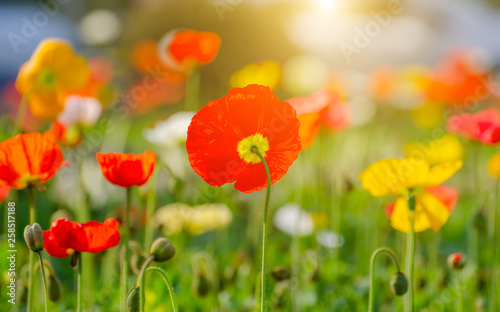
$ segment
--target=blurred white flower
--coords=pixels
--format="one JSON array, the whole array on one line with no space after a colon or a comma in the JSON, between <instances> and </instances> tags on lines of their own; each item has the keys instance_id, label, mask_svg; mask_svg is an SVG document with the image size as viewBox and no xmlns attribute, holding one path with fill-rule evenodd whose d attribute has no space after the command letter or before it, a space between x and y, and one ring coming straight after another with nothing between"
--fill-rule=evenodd
<instances>
[{"instance_id":1,"label":"blurred white flower","mask_svg":"<svg viewBox=\"0 0 500 312\"><path fill-rule=\"evenodd\" d=\"M77 124L81 124L87 126L91 126L97 121L101 114L102 110L102 106L100 102L96 98L88 97L77 95L70 95L66 98L64 111L58 115L58 121L63 124L68 126Z\"/></svg>"},{"instance_id":2,"label":"blurred white flower","mask_svg":"<svg viewBox=\"0 0 500 312\"><path fill-rule=\"evenodd\" d=\"M291 236L306 236L312 234L314 230L314 224L312 216L307 212L301 209L299 205L290 203L291 204L286 204L278 209L275 214L273 220L274 225L280 230L285 233Z\"/></svg>"},{"instance_id":3,"label":"blurred white flower","mask_svg":"<svg viewBox=\"0 0 500 312\"><path fill-rule=\"evenodd\" d=\"M154 128L150 129L145 129L143 133L144 138L153 144L163 147L173 147L180 144L185 143L187 136L187 130L192 118L195 113L191 112L179 112L174 114L164 121L160 121L156 122Z\"/></svg>"},{"instance_id":4,"label":"blurred white flower","mask_svg":"<svg viewBox=\"0 0 500 312\"><path fill-rule=\"evenodd\" d=\"M328 230L322 230L316 234L316 241L322 246L328 248L340 248L344 243L344 238L342 235L332 231Z\"/></svg>"}]
</instances>

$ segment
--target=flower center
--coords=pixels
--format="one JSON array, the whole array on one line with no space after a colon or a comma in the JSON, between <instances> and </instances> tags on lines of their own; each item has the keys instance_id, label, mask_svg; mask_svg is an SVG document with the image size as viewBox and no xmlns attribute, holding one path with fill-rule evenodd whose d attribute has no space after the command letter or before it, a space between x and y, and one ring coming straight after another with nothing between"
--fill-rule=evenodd
<instances>
[{"instance_id":1,"label":"flower center","mask_svg":"<svg viewBox=\"0 0 500 312\"><path fill-rule=\"evenodd\" d=\"M247 137L238 142L237 150L241 159L248 163L256 164L262 161L257 154L252 151L252 147L255 147L260 153L265 158L266 153L269 149L269 144L268 140L262 134L258 133Z\"/></svg>"},{"instance_id":2,"label":"flower center","mask_svg":"<svg viewBox=\"0 0 500 312\"><path fill-rule=\"evenodd\" d=\"M43 69L42 69L39 75L38 79L41 85L46 88L49 89L53 87L54 87L56 80L56 76L52 70L45 68Z\"/></svg>"}]
</instances>

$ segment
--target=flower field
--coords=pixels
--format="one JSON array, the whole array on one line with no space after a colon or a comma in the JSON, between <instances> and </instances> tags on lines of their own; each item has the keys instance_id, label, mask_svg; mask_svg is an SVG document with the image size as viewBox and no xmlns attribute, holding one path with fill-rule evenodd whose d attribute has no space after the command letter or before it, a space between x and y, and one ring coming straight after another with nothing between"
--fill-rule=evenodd
<instances>
[{"instance_id":1,"label":"flower field","mask_svg":"<svg viewBox=\"0 0 500 312\"><path fill-rule=\"evenodd\" d=\"M440 23L418 10L440 4L412 4L407 1L344 2L340 1L170 1L140 0L101 4L74 0L82 12L62 1L0 5L0 65L5 66L0 81L0 311L241 312L403 311L408 312L500 312L500 79L500 51L486 32L480 45L458 28L450 30L457 42L445 41L453 36L441 31L463 7L478 25L490 25L478 14L500 14L496 6L480 1L459 2ZM421 26L435 25L436 44L423 45L421 55L393 43L403 41L409 46L432 38Z\"/></svg>"}]
</instances>

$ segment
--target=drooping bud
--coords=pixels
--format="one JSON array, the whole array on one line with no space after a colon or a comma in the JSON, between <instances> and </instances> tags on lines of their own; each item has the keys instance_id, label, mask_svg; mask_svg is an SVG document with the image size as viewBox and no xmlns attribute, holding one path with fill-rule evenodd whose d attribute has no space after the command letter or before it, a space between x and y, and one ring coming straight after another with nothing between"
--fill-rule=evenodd
<instances>
[{"instance_id":1,"label":"drooping bud","mask_svg":"<svg viewBox=\"0 0 500 312\"><path fill-rule=\"evenodd\" d=\"M279 282L282 281L286 280L290 278L291 274L289 270L281 266L277 266L271 269L271 275L274 280Z\"/></svg>"},{"instance_id":2,"label":"drooping bud","mask_svg":"<svg viewBox=\"0 0 500 312\"><path fill-rule=\"evenodd\" d=\"M448 258L448 264L451 269L456 270L462 270L464 267L466 263L466 257L462 255L463 254L459 252L451 254Z\"/></svg>"},{"instance_id":3,"label":"drooping bud","mask_svg":"<svg viewBox=\"0 0 500 312\"><path fill-rule=\"evenodd\" d=\"M54 275L50 274L48 278L47 285L48 293L48 297L50 301L55 302L59 301L62 296L62 290L60 282Z\"/></svg>"},{"instance_id":4,"label":"drooping bud","mask_svg":"<svg viewBox=\"0 0 500 312\"><path fill-rule=\"evenodd\" d=\"M133 287L128 293L126 302L127 310L129 312L139 312L140 310L140 287Z\"/></svg>"},{"instance_id":5,"label":"drooping bud","mask_svg":"<svg viewBox=\"0 0 500 312\"><path fill-rule=\"evenodd\" d=\"M155 240L151 245L149 249L149 255L151 258L152 256L154 261L159 262L164 262L170 259L174 256L175 252L175 248L171 242L166 238L162 237Z\"/></svg>"},{"instance_id":6,"label":"drooping bud","mask_svg":"<svg viewBox=\"0 0 500 312\"><path fill-rule=\"evenodd\" d=\"M210 291L211 287L210 283L207 278L203 275L199 275L194 277L191 285L192 291L195 294L200 297L205 297Z\"/></svg>"},{"instance_id":7,"label":"drooping bud","mask_svg":"<svg viewBox=\"0 0 500 312\"><path fill-rule=\"evenodd\" d=\"M390 282L390 286L393 293L397 296L401 296L405 294L407 292L408 288L408 281L405 275L401 272L396 272L392 277Z\"/></svg>"},{"instance_id":8,"label":"drooping bud","mask_svg":"<svg viewBox=\"0 0 500 312\"><path fill-rule=\"evenodd\" d=\"M27 225L24 231L24 238L29 248L34 252L39 252L43 250L44 248L43 232L39 224L34 222L33 226L29 225Z\"/></svg>"}]
</instances>

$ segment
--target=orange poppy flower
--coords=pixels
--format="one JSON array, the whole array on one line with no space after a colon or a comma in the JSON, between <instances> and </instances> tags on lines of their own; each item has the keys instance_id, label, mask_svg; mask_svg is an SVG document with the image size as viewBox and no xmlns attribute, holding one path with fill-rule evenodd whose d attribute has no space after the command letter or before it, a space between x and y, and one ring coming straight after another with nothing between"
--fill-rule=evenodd
<instances>
[{"instance_id":1,"label":"orange poppy flower","mask_svg":"<svg viewBox=\"0 0 500 312\"><path fill-rule=\"evenodd\" d=\"M4 182L0 180L0 202L2 202L8 195L10 191L10 187Z\"/></svg>"},{"instance_id":2,"label":"orange poppy flower","mask_svg":"<svg viewBox=\"0 0 500 312\"><path fill-rule=\"evenodd\" d=\"M29 101L32 114L38 118L47 119L54 119L64 108L66 93L70 90L77 89L84 86L90 74L90 71L85 61L82 57L76 55L71 47L67 42L56 39L48 39L41 42L29 60L20 68L16 82L16 87L21 94Z\"/></svg>"},{"instance_id":3,"label":"orange poppy flower","mask_svg":"<svg viewBox=\"0 0 500 312\"><path fill-rule=\"evenodd\" d=\"M2 180L11 187L18 189L24 188L29 184L37 186L46 182L52 178L61 167L66 165L68 162L64 161L64 157L60 148L57 144L53 133L50 131L43 134L36 132L21 134L0 143L0 180Z\"/></svg>"},{"instance_id":4,"label":"orange poppy flower","mask_svg":"<svg viewBox=\"0 0 500 312\"><path fill-rule=\"evenodd\" d=\"M118 231L119 223L116 219L110 218L101 223L94 221L89 221L83 224L77 223L64 218L56 221L51 224L49 231L43 231L44 241L44 247L48 254L57 258L63 258L71 256L76 252L87 252L98 253L118 245L120 239L120 235Z\"/></svg>"},{"instance_id":5,"label":"orange poppy flower","mask_svg":"<svg viewBox=\"0 0 500 312\"><path fill-rule=\"evenodd\" d=\"M287 171L300 152L299 125L295 110L286 102L280 102L269 87L257 85L249 85L243 88L233 88L228 91L228 95L207 104L194 116L188 129L188 134L186 144L190 163L195 172L209 184L215 186L220 186L226 183L236 182L234 186L237 190L247 193L261 189L267 185L266 171L259 158L251 149L255 146L261 154L265 158L270 170L272 183L278 181Z\"/></svg>"},{"instance_id":6,"label":"orange poppy flower","mask_svg":"<svg viewBox=\"0 0 500 312\"><path fill-rule=\"evenodd\" d=\"M168 66L178 70L191 69L192 67L205 65L213 61L217 55L220 46L221 40L219 36L212 32L200 32L193 30L179 29L181 30L175 30L169 33L162 38L159 43L160 59Z\"/></svg>"},{"instance_id":7,"label":"orange poppy flower","mask_svg":"<svg viewBox=\"0 0 500 312\"><path fill-rule=\"evenodd\" d=\"M136 155L132 154L118 153L105 153L99 152L96 156L102 172L104 176L110 183L123 187L140 186L147 182L154 169L156 161L156 155L146 149L145 153Z\"/></svg>"}]
</instances>

